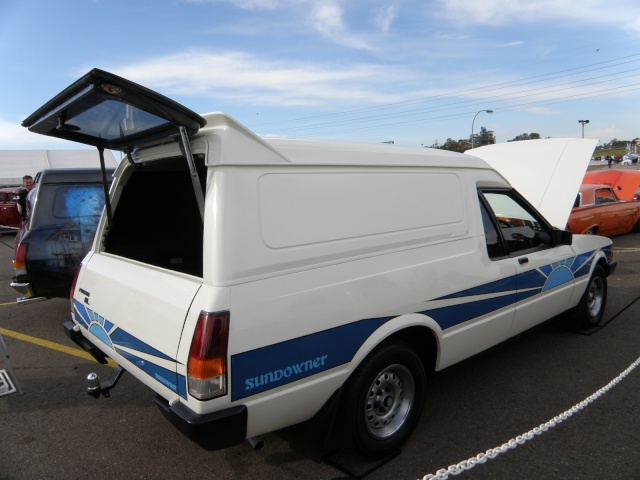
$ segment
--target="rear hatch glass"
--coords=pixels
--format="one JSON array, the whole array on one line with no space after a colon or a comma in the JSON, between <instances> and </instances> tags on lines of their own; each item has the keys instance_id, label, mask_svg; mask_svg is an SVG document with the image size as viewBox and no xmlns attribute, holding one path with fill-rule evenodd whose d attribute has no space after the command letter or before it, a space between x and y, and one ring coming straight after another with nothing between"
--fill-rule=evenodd
<instances>
[{"instance_id":1,"label":"rear hatch glass","mask_svg":"<svg viewBox=\"0 0 640 480\"><path fill-rule=\"evenodd\" d=\"M179 125L185 127L190 135L196 133L206 122L202 117L176 102L140 85L105 71L94 69L52 99L23 121L22 125L33 132L109 149L116 150L133 149L152 140L177 134Z\"/></svg>"}]
</instances>

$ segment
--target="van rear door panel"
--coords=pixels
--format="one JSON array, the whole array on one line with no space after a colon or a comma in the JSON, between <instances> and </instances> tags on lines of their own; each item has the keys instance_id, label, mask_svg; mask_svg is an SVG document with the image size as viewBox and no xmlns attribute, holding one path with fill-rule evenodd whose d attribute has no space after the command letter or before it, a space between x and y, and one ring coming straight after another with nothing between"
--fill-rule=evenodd
<instances>
[{"instance_id":1,"label":"van rear door panel","mask_svg":"<svg viewBox=\"0 0 640 480\"><path fill-rule=\"evenodd\" d=\"M155 380L184 398L186 389L184 376L178 374L176 357L186 315L192 302L202 283L200 279L167 271L106 254L94 254L85 259L86 266L78 280L73 311L75 320L85 328L90 339L117 362L127 362L125 368L147 384Z\"/></svg>"}]
</instances>

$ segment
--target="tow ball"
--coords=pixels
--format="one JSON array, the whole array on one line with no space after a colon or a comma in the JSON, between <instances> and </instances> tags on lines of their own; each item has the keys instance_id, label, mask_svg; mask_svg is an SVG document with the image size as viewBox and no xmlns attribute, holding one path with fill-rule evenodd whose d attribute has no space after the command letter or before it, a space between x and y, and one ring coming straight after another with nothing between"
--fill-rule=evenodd
<instances>
[{"instance_id":1,"label":"tow ball","mask_svg":"<svg viewBox=\"0 0 640 480\"><path fill-rule=\"evenodd\" d=\"M113 369L113 371L110 377L107 381L101 382L97 374L95 373L90 373L87 377L87 393L91 396L97 399L102 395L106 398L110 397L110 390L115 387L125 370L125 369L119 366Z\"/></svg>"}]
</instances>

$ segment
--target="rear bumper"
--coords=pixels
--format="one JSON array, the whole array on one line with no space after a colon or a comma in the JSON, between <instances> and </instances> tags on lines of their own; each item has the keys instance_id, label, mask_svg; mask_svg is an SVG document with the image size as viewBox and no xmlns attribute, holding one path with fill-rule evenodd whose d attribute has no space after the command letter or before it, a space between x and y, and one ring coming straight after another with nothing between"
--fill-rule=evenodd
<instances>
[{"instance_id":1,"label":"rear bumper","mask_svg":"<svg viewBox=\"0 0 640 480\"><path fill-rule=\"evenodd\" d=\"M23 295L23 296L16 299L17 303L21 305L32 303L48 299L50 297L36 296L31 283L27 282L19 282L14 278L10 285L15 291Z\"/></svg>"},{"instance_id":2,"label":"rear bumper","mask_svg":"<svg viewBox=\"0 0 640 480\"><path fill-rule=\"evenodd\" d=\"M106 355L81 334L81 332L72 321L68 321L63 324L64 331L69 338L80 347L91 355L98 363L107 364Z\"/></svg>"},{"instance_id":3,"label":"rear bumper","mask_svg":"<svg viewBox=\"0 0 640 480\"><path fill-rule=\"evenodd\" d=\"M221 411L205 414L198 414L189 409L185 404L181 403L171 405L163 398L157 395L155 402L165 417L182 433L206 450L216 450L230 447L238 444L246 439L248 413L246 406L242 405L229 408ZM107 363L104 353L83 336L81 332L72 321L67 321L63 325L66 334L71 340L94 357L99 363Z\"/></svg>"},{"instance_id":4,"label":"rear bumper","mask_svg":"<svg viewBox=\"0 0 640 480\"><path fill-rule=\"evenodd\" d=\"M238 444L246 439L247 423L247 408L243 405L233 407L220 411L207 414L197 414L181 403L170 406L164 398L157 396L154 400L163 414L177 429L201 447L207 450L215 450L227 448Z\"/></svg>"},{"instance_id":5,"label":"rear bumper","mask_svg":"<svg viewBox=\"0 0 640 480\"><path fill-rule=\"evenodd\" d=\"M14 278L10 285L15 291L21 294L26 297L35 297L34 293L30 283L22 281L18 281Z\"/></svg>"}]
</instances>

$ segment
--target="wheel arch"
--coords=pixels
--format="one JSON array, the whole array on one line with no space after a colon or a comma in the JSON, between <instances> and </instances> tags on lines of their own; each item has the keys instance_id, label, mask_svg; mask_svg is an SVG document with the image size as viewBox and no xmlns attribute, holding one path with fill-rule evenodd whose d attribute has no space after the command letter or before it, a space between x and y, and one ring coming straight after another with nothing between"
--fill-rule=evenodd
<instances>
[{"instance_id":1,"label":"wheel arch","mask_svg":"<svg viewBox=\"0 0 640 480\"><path fill-rule=\"evenodd\" d=\"M414 349L421 359L426 372L428 376L434 375L435 371L439 348L438 340L434 332L426 326L411 326L398 331L386 338L382 343L394 340L399 340L409 345Z\"/></svg>"},{"instance_id":2,"label":"wheel arch","mask_svg":"<svg viewBox=\"0 0 640 480\"><path fill-rule=\"evenodd\" d=\"M420 313L397 316L383 325L371 334L354 356L351 362L349 376L351 376L361 363L376 349L382 345L394 340L402 341L414 349L421 359L426 372L429 376L435 371L441 347L441 330L434 320Z\"/></svg>"}]
</instances>

